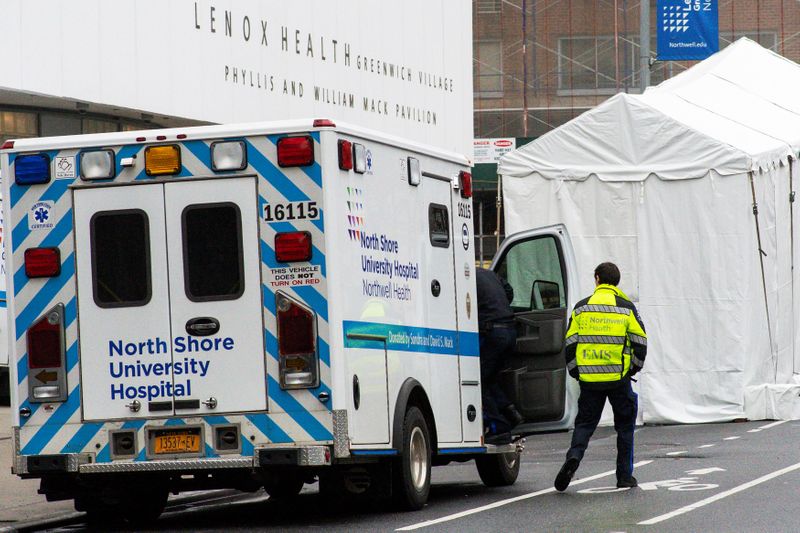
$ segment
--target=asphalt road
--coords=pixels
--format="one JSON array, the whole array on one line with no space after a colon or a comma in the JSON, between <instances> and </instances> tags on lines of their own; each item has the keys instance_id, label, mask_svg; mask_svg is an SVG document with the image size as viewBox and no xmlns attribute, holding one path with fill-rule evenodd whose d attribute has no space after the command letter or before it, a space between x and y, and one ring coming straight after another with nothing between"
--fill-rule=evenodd
<instances>
[{"instance_id":1,"label":"asphalt road","mask_svg":"<svg viewBox=\"0 0 800 533\"><path fill-rule=\"evenodd\" d=\"M637 489L614 489L615 436L611 428L599 428L570 488L559 494L551 486L568 447L568 433L535 436L528 439L519 480L512 488L486 489L480 482L472 462L435 468L429 505L417 513L398 513L376 504L332 508L321 500L314 485L307 486L299 498L291 504L271 502L262 494L234 496L173 507L164 514L153 531L371 531L584 531L617 532L621 531L786 532L799 530L796 516L800 491L800 449L797 445L800 421L717 424L688 426L651 426L640 428L636 434L636 476L641 484ZM79 531L85 528L79 523L57 531Z\"/></svg>"}]
</instances>

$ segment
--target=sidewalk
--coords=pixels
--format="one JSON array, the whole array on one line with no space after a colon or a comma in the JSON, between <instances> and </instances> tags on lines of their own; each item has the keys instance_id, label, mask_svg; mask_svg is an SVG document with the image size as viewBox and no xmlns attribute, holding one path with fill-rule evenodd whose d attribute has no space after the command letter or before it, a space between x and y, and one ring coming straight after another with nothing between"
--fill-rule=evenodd
<instances>
[{"instance_id":1,"label":"sidewalk","mask_svg":"<svg viewBox=\"0 0 800 533\"><path fill-rule=\"evenodd\" d=\"M47 502L44 496L38 494L39 480L23 480L11 473L11 467L13 455L11 435L11 411L9 407L0 406L0 528L7 527L14 527L16 523L55 518L72 514L74 510L72 501Z\"/></svg>"}]
</instances>

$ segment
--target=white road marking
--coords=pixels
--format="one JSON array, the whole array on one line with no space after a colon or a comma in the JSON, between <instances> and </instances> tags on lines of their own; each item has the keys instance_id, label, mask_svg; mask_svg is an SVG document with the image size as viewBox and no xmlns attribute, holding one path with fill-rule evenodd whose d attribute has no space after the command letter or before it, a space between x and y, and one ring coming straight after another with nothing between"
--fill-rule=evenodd
<instances>
[{"instance_id":1,"label":"white road marking","mask_svg":"<svg viewBox=\"0 0 800 533\"><path fill-rule=\"evenodd\" d=\"M748 433L756 433L761 431L761 429L759 428L755 429L748 430Z\"/></svg>"},{"instance_id":2,"label":"white road marking","mask_svg":"<svg viewBox=\"0 0 800 533\"><path fill-rule=\"evenodd\" d=\"M782 424L788 422L788 420L778 420L780 421L773 422L769 424L762 426L759 427L759 429L769 429L771 428Z\"/></svg>"},{"instance_id":3,"label":"white road marking","mask_svg":"<svg viewBox=\"0 0 800 533\"><path fill-rule=\"evenodd\" d=\"M542 490L499 501L479 507L457 513L396 529L395 531L410 531L454 520L507 505L513 503L557 491L552 487L547 489ZM569 484L572 486L585 483L611 475L615 474L615 470L614 470L576 480ZM652 463L652 460L646 460L635 463L633 467L640 467Z\"/></svg>"},{"instance_id":4,"label":"white road marking","mask_svg":"<svg viewBox=\"0 0 800 533\"><path fill-rule=\"evenodd\" d=\"M699 449L705 448L709 448L715 446L715 444L706 444L704 445L698 446Z\"/></svg>"},{"instance_id":5,"label":"white road marking","mask_svg":"<svg viewBox=\"0 0 800 533\"><path fill-rule=\"evenodd\" d=\"M687 471L688 474L695 475L703 475L715 472L727 471L725 469L717 467L711 467L709 468L699 469Z\"/></svg>"},{"instance_id":6,"label":"white road marking","mask_svg":"<svg viewBox=\"0 0 800 533\"><path fill-rule=\"evenodd\" d=\"M728 441L742 438L739 436L730 436L732 437L727 437L722 440Z\"/></svg>"},{"instance_id":7,"label":"white road marking","mask_svg":"<svg viewBox=\"0 0 800 533\"><path fill-rule=\"evenodd\" d=\"M675 451L666 453L667 456L675 456L685 454L689 452L687 450L683 450L681 451Z\"/></svg>"},{"instance_id":8,"label":"white road marking","mask_svg":"<svg viewBox=\"0 0 800 533\"><path fill-rule=\"evenodd\" d=\"M743 491L792 471L800 469L800 462L790 466L765 475L756 479L710 497L668 513L638 523L638 525L653 525L700 508L732 495Z\"/></svg>"}]
</instances>

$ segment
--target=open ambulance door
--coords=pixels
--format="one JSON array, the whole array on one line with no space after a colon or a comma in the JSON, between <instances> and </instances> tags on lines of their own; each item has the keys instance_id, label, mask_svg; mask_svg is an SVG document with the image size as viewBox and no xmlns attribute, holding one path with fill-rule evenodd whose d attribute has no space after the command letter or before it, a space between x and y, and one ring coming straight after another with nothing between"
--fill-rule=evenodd
<instances>
[{"instance_id":1,"label":"open ambulance door","mask_svg":"<svg viewBox=\"0 0 800 533\"><path fill-rule=\"evenodd\" d=\"M571 243L564 225L558 225L521 232L507 237L502 244L491 268L509 283L514 291L512 306L515 312L517 339L515 352L508 355L501 376L501 384L511 400L525 418L525 422L515 429L514 433L524 435L542 431L565 429L572 423L577 405L577 385L568 375L565 363L565 335L570 312L577 296L576 265Z\"/></svg>"}]
</instances>

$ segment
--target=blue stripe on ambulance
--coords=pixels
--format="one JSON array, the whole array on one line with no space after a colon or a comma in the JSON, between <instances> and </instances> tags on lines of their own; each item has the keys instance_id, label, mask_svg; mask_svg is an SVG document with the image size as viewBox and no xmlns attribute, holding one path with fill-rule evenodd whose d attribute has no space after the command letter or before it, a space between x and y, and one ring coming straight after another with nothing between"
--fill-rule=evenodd
<instances>
[{"instance_id":1,"label":"blue stripe on ambulance","mask_svg":"<svg viewBox=\"0 0 800 533\"><path fill-rule=\"evenodd\" d=\"M32 439L22 448L21 453L24 455L35 455L41 453L44 447L61 428L78 408L80 401L80 385L77 385L68 396L67 401L58 406L44 425L40 427Z\"/></svg>"},{"instance_id":2,"label":"blue stripe on ambulance","mask_svg":"<svg viewBox=\"0 0 800 533\"><path fill-rule=\"evenodd\" d=\"M249 414L245 417L273 443L289 443L294 440L275 423L268 416L259 414Z\"/></svg>"},{"instance_id":3,"label":"blue stripe on ambulance","mask_svg":"<svg viewBox=\"0 0 800 533\"><path fill-rule=\"evenodd\" d=\"M279 384L272 376L268 376L268 384L269 398L273 401L307 432L309 433L314 440L332 440L332 434L328 429L299 403L297 399L288 392L281 389Z\"/></svg>"},{"instance_id":4,"label":"blue stripe on ambulance","mask_svg":"<svg viewBox=\"0 0 800 533\"><path fill-rule=\"evenodd\" d=\"M138 154L143 148L139 145L127 145L129 146L124 146L117 152L116 159L116 175L118 175L122 172L123 168L121 163L123 159L131 157Z\"/></svg>"}]
</instances>

